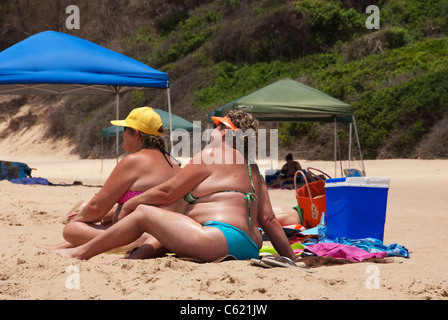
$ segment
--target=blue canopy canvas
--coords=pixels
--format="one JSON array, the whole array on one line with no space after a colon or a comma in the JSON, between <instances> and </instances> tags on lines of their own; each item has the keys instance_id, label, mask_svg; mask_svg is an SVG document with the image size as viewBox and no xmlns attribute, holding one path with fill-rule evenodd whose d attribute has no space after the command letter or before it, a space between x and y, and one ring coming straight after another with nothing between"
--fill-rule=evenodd
<instances>
[{"instance_id":1,"label":"blue canopy canvas","mask_svg":"<svg viewBox=\"0 0 448 320\"><path fill-rule=\"evenodd\" d=\"M169 88L168 74L152 68L140 62L86 40L70 35L53 31L46 31L34 35L0 52L0 94L98 94L122 92L138 87L149 88Z\"/></svg>"},{"instance_id":2,"label":"blue canopy canvas","mask_svg":"<svg viewBox=\"0 0 448 320\"><path fill-rule=\"evenodd\" d=\"M46 31L34 35L0 52L0 94L12 95L21 94L116 94L116 119L119 119L119 94L130 90L151 88L166 89L170 122L170 132L172 131L171 120L171 107L168 74L152 68L140 62L116 52L75 36L53 31ZM117 132L117 155L118 153L118 130Z\"/></svg>"}]
</instances>

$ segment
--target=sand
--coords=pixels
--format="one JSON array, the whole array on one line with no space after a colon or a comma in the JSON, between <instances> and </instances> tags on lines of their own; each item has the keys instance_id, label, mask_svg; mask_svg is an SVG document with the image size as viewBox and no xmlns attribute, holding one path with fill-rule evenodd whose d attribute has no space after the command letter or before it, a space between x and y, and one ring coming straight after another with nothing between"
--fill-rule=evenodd
<instances>
[{"instance_id":1,"label":"sand","mask_svg":"<svg viewBox=\"0 0 448 320\"><path fill-rule=\"evenodd\" d=\"M33 172L33 176L47 178L50 182L71 184L75 181L82 181L84 186L31 186L14 184L4 180L0 182L2 204L0 215L0 299L223 299L290 300L305 299L448 299L448 225L447 204L448 160L378 160L365 162L368 176L391 178L388 200L384 244L399 243L411 251L411 258L390 258L390 264L358 263L314 268L315 273L309 274L299 270L278 268L268 269L253 266L247 261L231 261L201 264L170 257L139 261L117 260L108 264L99 264L104 260L119 258L117 254L103 254L88 261L79 261L62 257L38 246L33 243L57 243L61 241L61 218L77 200L88 199L96 193L116 163L116 160L80 160L68 153L70 147L65 145L55 151L31 150L24 152L19 149L1 151L0 160L22 161L39 170ZM272 203L296 205L294 190L271 190L270 194ZM301 160L303 166L311 165L334 175L334 162L309 162ZM377 286L371 286L374 274L378 278Z\"/></svg>"}]
</instances>

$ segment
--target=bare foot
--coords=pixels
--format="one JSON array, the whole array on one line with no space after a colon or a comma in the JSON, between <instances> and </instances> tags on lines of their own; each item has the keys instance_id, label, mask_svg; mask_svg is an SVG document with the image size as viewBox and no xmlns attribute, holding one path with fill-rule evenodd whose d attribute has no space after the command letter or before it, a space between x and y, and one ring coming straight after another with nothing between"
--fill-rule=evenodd
<instances>
[{"instance_id":1,"label":"bare foot","mask_svg":"<svg viewBox=\"0 0 448 320\"><path fill-rule=\"evenodd\" d=\"M70 243L65 241L57 244L47 244L39 243L32 241L28 241L25 236L23 234L19 236L19 238L18 242L21 243L29 242L32 243L32 244L42 248L51 250L60 249L73 248L74 246Z\"/></svg>"},{"instance_id":2,"label":"bare foot","mask_svg":"<svg viewBox=\"0 0 448 320\"><path fill-rule=\"evenodd\" d=\"M65 241L58 244L47 244L35 243L36 245L45 249L53 250L60 249L66 249L75 247L70 243Z\"/></svg>"},{"instance_id":3,"label":"bare foot","mask_svg":"<svg viewBox=\"0 0 448 320\"><path fill-rule=\"evenodd\" d=\"M64 249L53 249L52 251L60 255L65 258L75 258L80 260L84 260L79 257L78 257L76 248L66 248Z\"/></svg>"}]
</instances>

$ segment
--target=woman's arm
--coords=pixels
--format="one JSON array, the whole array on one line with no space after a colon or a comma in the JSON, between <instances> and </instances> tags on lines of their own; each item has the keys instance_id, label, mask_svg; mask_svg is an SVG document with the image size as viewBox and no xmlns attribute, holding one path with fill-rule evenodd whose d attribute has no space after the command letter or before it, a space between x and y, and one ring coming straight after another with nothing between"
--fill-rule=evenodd
<instances>
[{"instance_id":1,"label":"woman's arm","mask_svg":"<svg viewBox=\"0 0 448 320\"><path fill-rule=\"evenodd\" d=\"M179 200L192 190L195 186L206 178L211 174L210 166L203 163L201 159L196 159L201 156L200 154L196 156L176 175L162 184L152 188L141 194L127 201L121 209L118 220L123 218L135 210L138 205L156 205L156 206L172 204Z\"/></svg>"},{"instance_id":2,"label":"woman's arm","mask_svg":"<svg viewBox=\"0 0 448 320\"><path fill-rule=\"evenodd\" d=\"M291 259L294 259L294 253L285 234L274 213L272 207L269 196L268 190L266 185L263 181L261 184L261 191L260 196L258 200L258 225L262 228L277 251L280 255L285 256Z\"/></svg>"},{"instance_id":3,"label":"woman's arm","mask_svg":"<svg viewBox=\"0 0 448 320\"><path fill-rule=\"evenodd\" d=\"M73 219L74 221L83 222L98 222L108 213L118 200L130 187L134 181L138 178L139 172L138 167L139 157L132 154L122 159L117 165L112 172L101 189Z\"/></svg>"}]
</instances>

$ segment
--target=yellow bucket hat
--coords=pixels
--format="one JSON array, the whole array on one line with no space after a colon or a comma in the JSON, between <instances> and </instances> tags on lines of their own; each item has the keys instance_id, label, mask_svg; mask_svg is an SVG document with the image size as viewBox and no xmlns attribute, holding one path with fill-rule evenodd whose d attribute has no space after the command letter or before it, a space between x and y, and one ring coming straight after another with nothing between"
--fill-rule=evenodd
<instances>
[{"instance_id":1,"label":"yellow bucket hat","mask_svg":"<svg viewBox=\"0 0 448 320\"><path fill-rule=\"evenodd\" d=\"M138 130L144 133L157 136L162 136L162 133L158 131L162 125L162 121L160 116L151 108L144 106L146 107L137 108L133 109L125 120L113 120L109 122L116 126L129 127L133 129Z\"/></svg>"}]
</instances>

